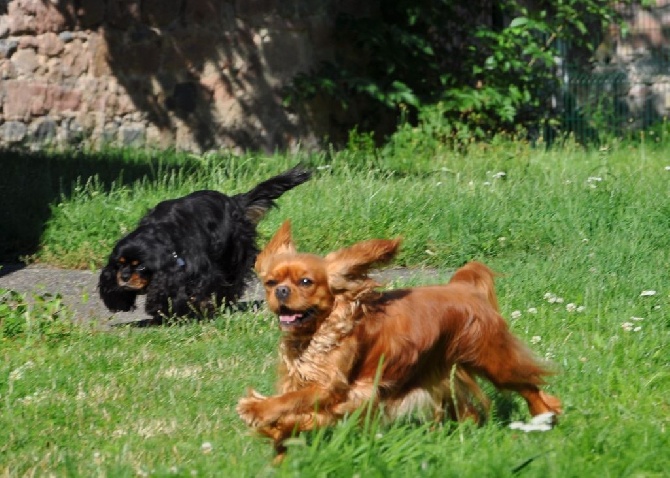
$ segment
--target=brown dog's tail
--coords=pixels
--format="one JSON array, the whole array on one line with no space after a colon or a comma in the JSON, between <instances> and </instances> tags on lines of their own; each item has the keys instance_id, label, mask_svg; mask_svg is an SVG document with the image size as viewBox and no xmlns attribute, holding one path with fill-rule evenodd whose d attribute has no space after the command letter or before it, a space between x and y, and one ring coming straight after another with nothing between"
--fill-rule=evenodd
<instances>
[{"instance_id":1,"label":"brown dog's tail","mask_svg":"<svg viewBox=\"0 0 670 478\"><path fill-rule=\"evenodd\" d=\"M496 275L491 269L482 263L476 261L472 261L457 269L450 280L450 283L461 282L467 283L472 285L477 289L485 296L496 311L499 311L498 301L495 292L494 280Z\"/></svg>"}]
</instances>

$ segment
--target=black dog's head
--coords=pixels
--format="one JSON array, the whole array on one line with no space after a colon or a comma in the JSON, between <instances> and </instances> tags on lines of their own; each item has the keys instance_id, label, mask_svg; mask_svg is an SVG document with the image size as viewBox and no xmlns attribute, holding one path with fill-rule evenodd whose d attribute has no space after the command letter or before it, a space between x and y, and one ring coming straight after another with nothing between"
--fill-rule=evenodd
<instances>
[{"instance_id":1,"label":"black dog's head","mask_svg":"<svg viewBox=\"0 0 670 478\"><path fill-rule=\"evenodd\" d=\"M136 296L146 292L157 272L172 269L176 270L184 266L184 262L171 247L171 240L157 228L152 226L142 226L119 241L114 248L106 265L101 272L99 283L99 291L105 305L112 311L128 311L134 308Z\"/></svg>"}]
</instances>

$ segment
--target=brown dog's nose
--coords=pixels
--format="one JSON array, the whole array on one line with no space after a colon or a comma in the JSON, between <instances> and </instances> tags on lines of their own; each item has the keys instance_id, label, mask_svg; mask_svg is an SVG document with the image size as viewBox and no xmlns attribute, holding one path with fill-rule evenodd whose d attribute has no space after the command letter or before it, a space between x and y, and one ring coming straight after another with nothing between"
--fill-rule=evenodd
<instances>
[{"instance_id":1,"label":"brown dog's nose","mask_svg":"<svg viewBox=\"0 0 670 478\"><path fill-rule=\"evenodd\" d=\"M288 286L281 285L275 288L275 295L277 299L281 301L285 300L289 297L290 293L290 290Z\"/></svg>"}]
</instances>

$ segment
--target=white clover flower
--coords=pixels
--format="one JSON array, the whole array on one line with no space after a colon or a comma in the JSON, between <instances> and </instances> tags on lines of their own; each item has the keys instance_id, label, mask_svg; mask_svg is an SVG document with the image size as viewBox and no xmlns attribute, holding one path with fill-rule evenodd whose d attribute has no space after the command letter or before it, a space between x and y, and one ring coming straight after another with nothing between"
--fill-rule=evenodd
<instances>
[{"instance_id":1,"label":"white clover flower","mask_svg":"<svg viewBox=\"0 0 670 478\"><path fill-rule=\"evenodd\" d=\"M585 310L585 306L581 305L577 307L576 312L580 313L584 311Z\"/></svg>"},{"instance_id":2,"label":"white clover flower","mask_svg":"<svg viewBox=\"0 0 670 478\"><path fill-rule=\"evenodd\" d=\"M564 301L565 300L561 297L556 297L556 303L563 303Z\"/></svg>"},{"instance_id":3,"label":"white clover flower","mask_svg":"<svg viewBox=\"0 0 670 478\"><path fill-rule=\"evenodd\" d=\"M501 179L506 177L506 173L504 171L500 171L492 175L492 178L495 179Z\"/></svg>"},{"instance_id":4,"label":"white clover flower","mask_svg":"<svg viewBox=\"0 0 670 478\"><path fill-rule=\"evenodd\" d=\"M630 322L623 322L621 326L623 330L628 332L633 330L634 325Z\"/></svg>"},{"instance_id":5,"label":"white clover flower","mask_svg":"<svg viewBox=\"0 0 670 478\"><path fill-rule=\"evenodd\" d=\"M572 312L576 311L577 307L576 304L572 303L568 303L566 306L566 310L569 312Z\"/></svg>"},{"instance_id":6,"label":"white clover flower","mask_svg":"<svg viewBox=\"0 0 670 478\"><path fill-rule=\"evenodd\" d=\"M511 318L514 319L519 319L517 318L521 317L521 311L517 310L516 310L511 313Z\"/></svg>"},{"instance_id":7,"label":"white clover flower","mask_svg":"<svg viewBox=\"0 0 670 478\"><path fill-rule=\"evenodd\" d=\"M209 442L203 442L201 446L201 449L202 453L206 454L211 453L211 452L213 448L212 444Z\"/></svg>"},{"instance_id":8,"label":"white clover flower","mask_svg":"<svg viewBox=\"0 0 670 478\"><path fill-rule=\"evenodd\" d=\"M536 344L542 341L541 336L536 336L538 335L531 337L530 341L532 344Z\"/></svg>"},{"instance_id":9,"label":"white clover flower","mask_svg":"<svg viewBox=\"0 0 670 478\"><path fill-rule=\"evenodd\" d=\"M498 240L500 243L504 243L507 239L506 237L502 236L498 238Z\"/></svg>"},{"instance_id":10,"label":"white clover flower","mask_svg":"<svg viewBox=\"0 0 670 478\"><path fill-rule=\"evenodd\" d=\"M654 290L643 290L639 295L644 297L647 296L652 296L656 295L656 291Z\"/></svg>"},{"instance_id":11,"label":"white clover flower","mask_svg":"<svg viewBox=\"0 0 670 478\"><path fill-rule=\"evenodd\" d=\"M529 307L531 308L528 308L527 312L531 314L537 314L538 311L537 308L533 307Z\"/></svg>"},{"instance_id":12,"label":"white clover flower","mask_svg":"<svg viewBox=\"0 0 670 478\"><path fill-rule=\"evenodd\" d=\"M642 328L641 326L637 326L633 328L633 332L639 332Z\"/></svg>"},{"instance_id":13,"label":"white clover flower","mask_svg":"<svg viewBox=\"0 0 670 478\"><path fill-rule=\"evenodd\" d=\"M486 181L482 183L484 186L489 186L492 184L488 181Z\"/></svg>"}]
</instances>

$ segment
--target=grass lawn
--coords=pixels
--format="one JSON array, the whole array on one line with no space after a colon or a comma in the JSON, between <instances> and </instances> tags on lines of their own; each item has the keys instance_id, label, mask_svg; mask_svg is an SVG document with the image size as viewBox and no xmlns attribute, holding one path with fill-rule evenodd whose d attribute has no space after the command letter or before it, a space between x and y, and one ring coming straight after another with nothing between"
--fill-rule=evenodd
<instances>
[{"instance_id":1,"label":"grass lawn","mask_svg":"<svg viewBox=\"0 0 670 478\"><path fill-rule=\"evenodd\" d=\"M260 227L262 245L284 219L291 218L299 248L320 254L371 237L404 236L403 249L397 265L437 268L447 280L451 269L472 258L484 261L502 274L497 283L501 307L513 330L539 354L552 360L560 373L550 379L549 391L563 399L565 413L556 429L545 433L525 433L508 428L509 421L529 418L521 400L488 389L495 402L491 418L485 426L404 422L386 426L372 419L361 426L352 421L294 439L285 463L273 468L270 444L249 434L233 410L248 386L270 394L274 383L278 328L269 312L223 313L213 322L150 329L120 328L107 333L71 324L56 298L40 298L30 307L23 297L3 290L0 302L0 476L430 476L667 477L670 456L670 147L621 146L589 152L568 148L546 152L517 144L474 146L467 156L448 153L412 159L356 152L295 156L190 159L182 168L178 157L164 174L151 174L130 180L83 179L53 203L33 260L63 267L99 267L115 241L155 202L200 188L239 192L301 160L316 169L315 179L283 196Z\"/></svg>"}]
</instances>

